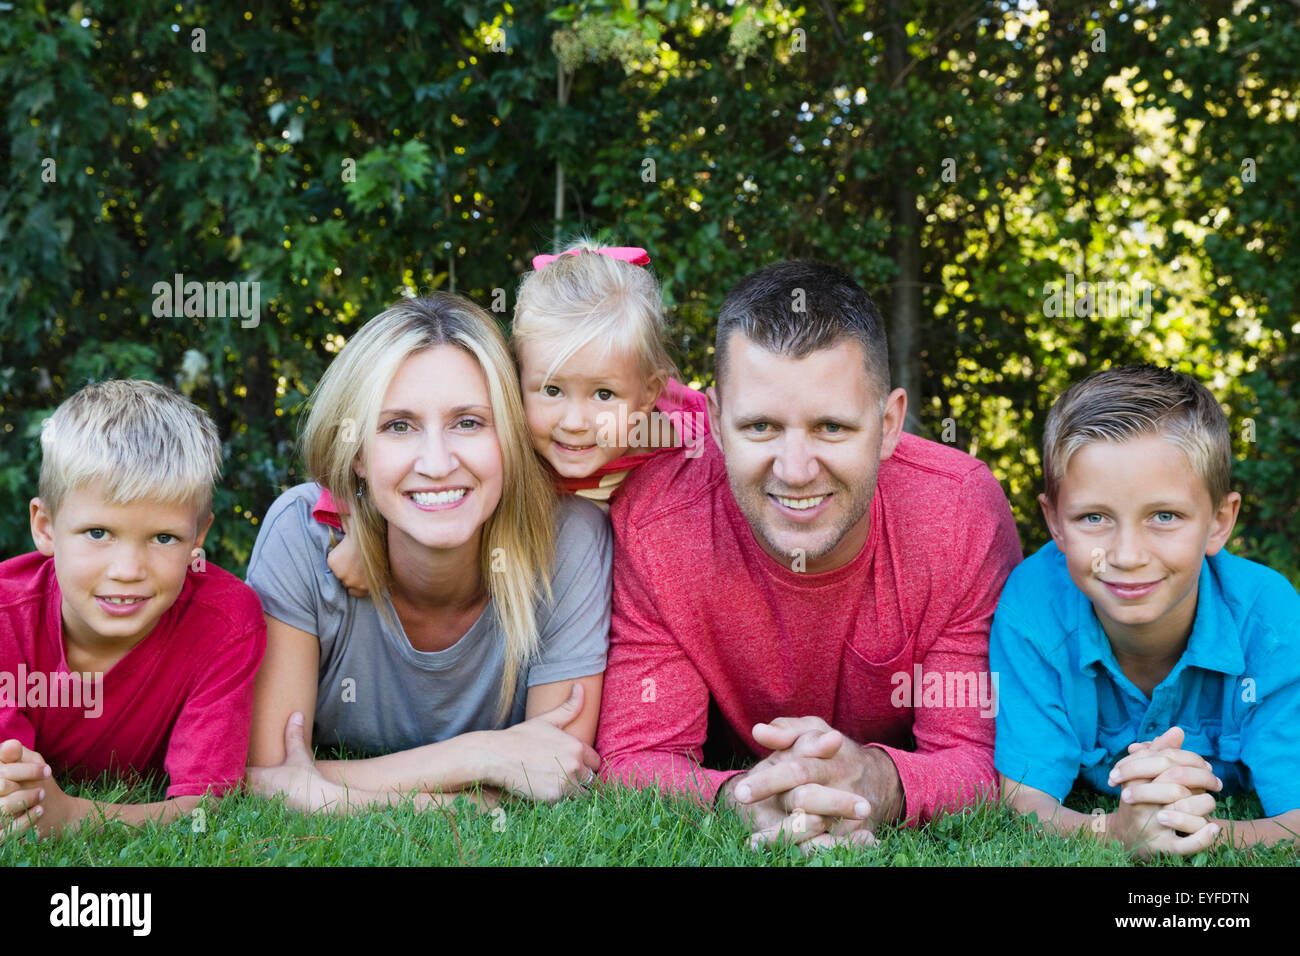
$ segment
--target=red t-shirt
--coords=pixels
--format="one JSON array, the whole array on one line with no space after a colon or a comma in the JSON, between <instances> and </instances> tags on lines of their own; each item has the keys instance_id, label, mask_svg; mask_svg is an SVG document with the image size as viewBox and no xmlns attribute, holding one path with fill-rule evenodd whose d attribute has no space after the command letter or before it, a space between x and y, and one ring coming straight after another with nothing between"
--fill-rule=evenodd
<instances>
[{"instance_id":1,"label":"red t-shirt","mask_svg":"<svg viewBox=\"0 0 1300 956\"><path fill-rule=\"evenodd\" d=\"M732 731L756 756L768 753L753 740L751 726L783 716L818 716L859 743L879 745L893 759L901 778L910 823L968 804L980 789L997 792L993 760L995 721L973 688L995 686L987 673L989 625L1004 581L1022 554L1007 498L986 465L960 451L905 434L892 457L881 463L866 543L858 555L839 569L817 574L798 573L764 553L731 493L722 456L712 441L694 462L680 453L659 456L636 470L611 508L615 545L611 639L596 746L606 762L604 775L639 787L652 783L712 801L720 784L736 773L700 768L711 696ZM962 682L961 697L924 699L915 666Z\"/></svg>"},{"instance_id":2,"label":"red t-shirt","mask_svg":"<svg viewBox=\"0 0 1300 956\"><path fill-rule=\"evenodd\" d=\"M119 775L160 770L170 777L166 797L203 794L210 786L219 794L241 784L248 756L254 677L265 652L266 632L260 601L248 584L209 563L202 572L189 571L179 596L150 633L100 678L96 694L72 686L62 638L61 595L52 558L33 552L0 563L0 691L0 740L15 738L45 758L55 771L90 780L106 771ZM39 684L44 685L44 699L36 697Z\"/></svg>"}]
</instances>

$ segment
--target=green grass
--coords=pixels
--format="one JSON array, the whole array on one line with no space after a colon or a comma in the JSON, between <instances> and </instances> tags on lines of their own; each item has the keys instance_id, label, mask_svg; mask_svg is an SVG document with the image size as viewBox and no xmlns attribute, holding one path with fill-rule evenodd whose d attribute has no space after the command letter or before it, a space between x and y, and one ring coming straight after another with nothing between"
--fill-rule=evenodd
<instances>
[{"instance_id":1,"label":"green grass","mask_svg":"<svg viewBox=\"0 0 1300 956\"><path fill-rule=\"evenodd\" d=\"M983 805L963 813L939 818L923 829L891 827L879 833L880 845L869 848L841 848L807 857L790 845L750 852L745 825L731 812L712 813L684 800L602 784L585 797L550 807L517 800L504 802L501 813L479 813L462 800L455 811L417 811L408 806L351 818L309 815L284 807L282 802L243 794L231 796L206 812L201 828L194 816L163 826L110 824L93 834L38 841L28 834L0 845L0 866L459 866L1116 866L1136 865L1118 845L1104 846L1083 834L1067 839L1037 834L1031 823L999 805ZM1286 845L1263 850L1218 849L1189 858L1167 858L1154 866L1295 866L1297 851ZM162 798L159 787L99 783L68 791L102 800L141 801ZM1261 815L1258 799L1249 795L1222 800L1218 815L1239 819ZM1075 792L1066 804L1087 813L1096 805L1111 811L1116 802L1089 792Z\"/></svg>"}]
</instances>

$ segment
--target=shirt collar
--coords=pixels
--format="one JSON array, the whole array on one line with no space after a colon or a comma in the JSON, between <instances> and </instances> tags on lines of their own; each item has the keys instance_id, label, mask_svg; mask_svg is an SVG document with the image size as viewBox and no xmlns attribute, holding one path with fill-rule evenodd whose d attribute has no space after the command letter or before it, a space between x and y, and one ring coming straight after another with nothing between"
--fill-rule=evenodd
<instances>
[{"instance_id":1,"label":"shirt collar","mask_svg":"<svg viewBox=\"0 0 1300 956\"><path fill-rule=\"evenodd\" d=\"M1240 630L1227 609L1217 575L1214 571L1211 557L1203 560L1198 583L1197 606L1193 629L1186 648L1174 671L1193 666L1233 675L1242 673L1245 669ZM1087 596L1077 589L1080 651L1079 662L1081 668L1114 659L1113 651Z\"/></svg>"}]
</instances>

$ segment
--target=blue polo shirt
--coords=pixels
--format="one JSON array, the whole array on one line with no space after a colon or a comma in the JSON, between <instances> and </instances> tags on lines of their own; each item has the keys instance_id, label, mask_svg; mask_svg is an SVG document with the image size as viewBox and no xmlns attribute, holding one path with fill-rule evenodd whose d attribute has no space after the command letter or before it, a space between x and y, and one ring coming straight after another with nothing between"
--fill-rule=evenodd
<instances>
[{"instance_id":1,"label":"blue polo shirt","mask_svg":"<svg viewBox=\"0 0 1300 956\"><path fill-rule=\"evenodd\" d=\"M1063 800L1079 777L1100 792L1119 794L1106 783L1111 770L1132 742L1152 739L1174 725L1185 729L1184 748L1207 759L1225 786L1220 796L1240 790L1256 789L1268 817L1300 806L1300 596L1283 576L1264 566L1222 551L1203 562L1199 578L1195 621L1186 649L1168 676L1153 691L1150 700L1124 675L1088 598L1072 583L1061 551L1051 542L1014 569L1007 582L993 620L990 637L990 668L997 681L999 703L994 765L1006 777Z\"/></svg>"}]
</instances>

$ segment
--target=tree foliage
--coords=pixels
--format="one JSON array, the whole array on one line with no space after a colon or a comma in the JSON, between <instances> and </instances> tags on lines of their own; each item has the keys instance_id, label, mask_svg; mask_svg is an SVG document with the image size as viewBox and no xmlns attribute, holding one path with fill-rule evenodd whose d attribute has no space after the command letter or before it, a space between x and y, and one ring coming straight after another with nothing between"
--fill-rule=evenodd
<instances>
[{"instance_id":1,"label":"tree foliage","mask_svg":"<svg viewBox=\"0 0 1300 956\"><path fill-rule=\"evenodd\" d=\"M1296 550L1300 400L1297 105L1300 21L1286 4L952 3L929 1L710 4L677 0L417 4L383 0L360 7L336 0L193 6L141 1L120 12L21 5L0 17L5 179L0 185L0 482L15 513L0 524L3 554L31 548L22 514L37 482L40 421L86 381L122 376L153 378L183 388L216 419L228 453L208 559L242 571L263 512L282 487L302 478L293 443L306 396L348 335L397 296L440 287L511 307L516 279L556 235L584 231L649 248L673 315L671 348L688 380L711 381L713 316L728 288L746 272L780 258L808 255L843 265L873 292L905 350L895 357L895 378L908 382L915 429L987 460L1007 489L1027 548L1046 539L1036 508L1043 413L1066 384L1110 363L1150 359L1200 376L1228 409L1246 504L1234 548L1300 576ZM260 319L159 313L154 284L184 281L259 283ZM1134 292L1126 308L1056 307L1067 282ZM564 219L554 222L558 168Z\"/></svg>"}]
</instances>

